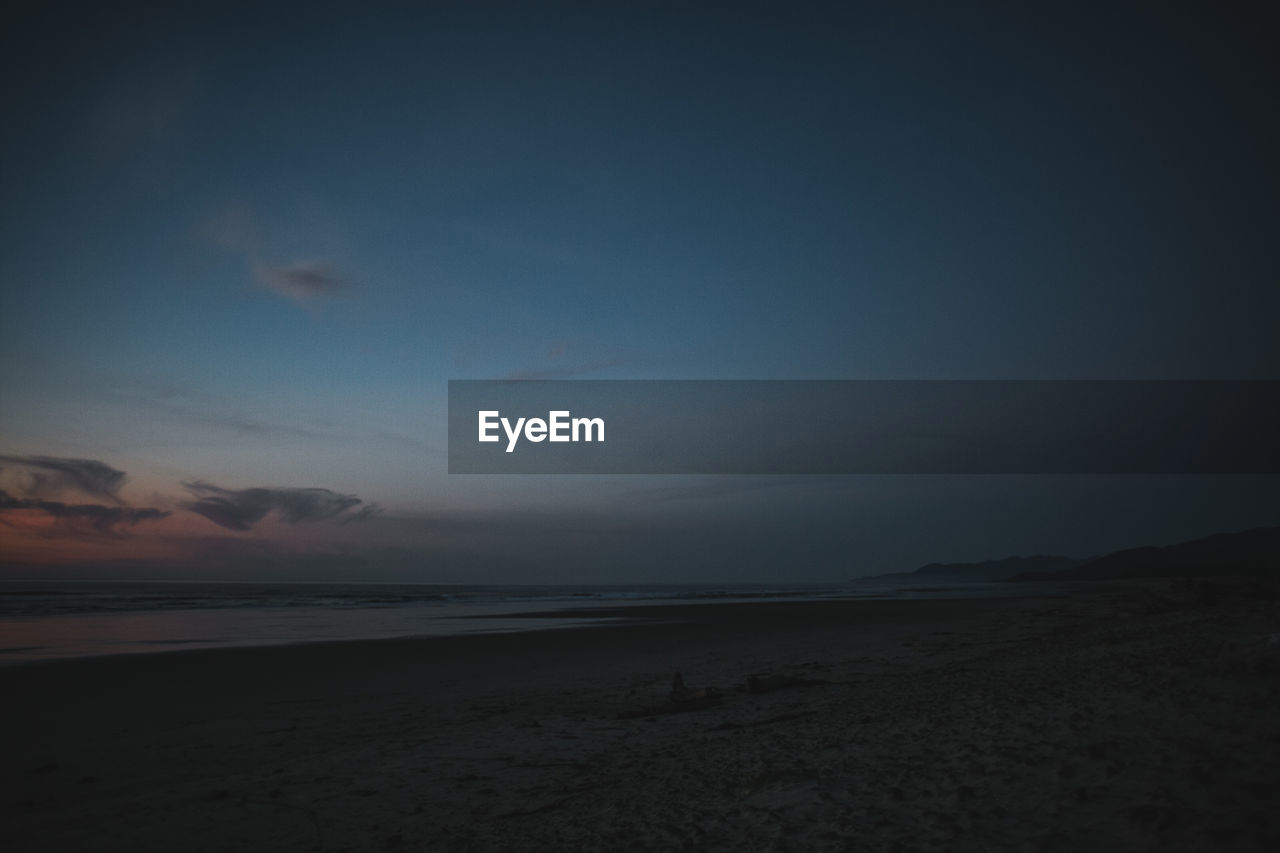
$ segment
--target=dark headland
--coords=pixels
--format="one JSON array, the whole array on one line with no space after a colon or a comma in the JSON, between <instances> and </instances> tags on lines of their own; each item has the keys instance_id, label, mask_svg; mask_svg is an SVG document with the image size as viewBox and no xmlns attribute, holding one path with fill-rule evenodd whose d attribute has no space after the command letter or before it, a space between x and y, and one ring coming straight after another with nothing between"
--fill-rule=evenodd
<instances>
[{"instance_id":1,"label":"dark headland","mask_svg":"<svg viewBox=\"0 0 1280 853\"><path fill-rule=\"evenodd\" d=\"M1028 557L1014 556L968 563L932 563L909 572L872 576L863 580L984 582L997 581L1078 581L1153 578L1218 577L1225 575L1280 579L1280 528L1273 527L1218 534L1169 546L1147 546L1125 549L1101 556L1082 559L1064 556L1037 555Z\"/></svg>"}]
</instances>

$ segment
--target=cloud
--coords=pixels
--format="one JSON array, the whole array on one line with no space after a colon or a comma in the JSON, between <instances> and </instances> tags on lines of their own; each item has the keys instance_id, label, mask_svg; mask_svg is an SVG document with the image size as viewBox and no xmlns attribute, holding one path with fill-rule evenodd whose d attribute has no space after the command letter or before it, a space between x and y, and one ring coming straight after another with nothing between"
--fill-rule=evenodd
<instances>
[{"instance_id":1,"label":"cloud","mask_svg":"<svg viewBox=\"0 0 1280 853\"><path fill-rule=\"evenodd\" d=\"M366 505L362 507L357 511L345 517L341 523L345 524L355 521L361 521L384 512L383 506L375 502Z\"/></svg>"},{"instance_id":2,"label":"cloud","mask_svg":"<svg viewBox=\"0 0 1280 853\"><path fill-rule=\"evenodd\" d=\"M15 498L0 489L0 515L14 511L37 511L53 517L63 531L76 534L95 533L108 536L118 536L123 535L119 528L133 526L143 521L162 519L169 516L169 512L154 508L137 508L91 504L70 505L62 502L27 498Z\"/></svg>"},{"instance_id":3,"label":"cloud","mask_svg":"<svg viewBox=\"0 0 1280 853\"><path fill-rule=\"evenodd\" d=\"M49 497L69 489L94 497L122 504L118 491L127 479L125 473L97 460L38 456L14 456L0 455L0 462L20 466L24 475L18 484L24 494L30 496Z\"/></svg>"},{"instance_id":4,"label":"cloud","mask_svg":"<svg viewBox=\"0 0 1280 853\"><path fill-rule=\"evenodd\" d=\"M308 304L318 300L346 295L353 287L353 281L331 261L313 258L285 263L279 260L281 240L278 229L269 227L250 207L242 203L234 203L226 206L199 226L195 232L207 242L244 262L257 285L301 304Z\"/></svg>"},{"instance_id":5,"label":"cloud","mask_svg":"<svg viewBox=\"0 0 1280 853\"><path fill-rule=\"evenodd\" d=\"M361 499L353 495L346 495L321 488L254 488L231 490L200 481L189 481L182 484L196 499L181 504L182 508L200 515L227 529L247 531L273 512L281 519L291 524L329 520L362 503ZM349 518L365 517L370 514L367 507Z\"/></svg>"},{"instance_id":6,"label":"cloud","mask_svg":"<svg viewBox=\"0 0 1280 853\"><path fill-rule=\"evenodd\" d=\"M306 261L279 268L255 268L255 275L259 283L264 287L299 302L308 302L317 298L333 297L345 294L350 288L349 280L326 262L316 261Z\"/></svg>"}]
</instances>

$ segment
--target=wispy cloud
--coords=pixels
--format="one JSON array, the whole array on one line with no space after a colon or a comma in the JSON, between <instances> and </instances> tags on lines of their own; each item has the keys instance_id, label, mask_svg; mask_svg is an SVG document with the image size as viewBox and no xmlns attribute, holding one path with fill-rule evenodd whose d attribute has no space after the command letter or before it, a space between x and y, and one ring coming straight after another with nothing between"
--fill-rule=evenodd
<instances>
[{"instance_id":1,"label":"wispy cloud","mask_svg":"<svg viewBox=\"0 0 1280 853\"><path fill-rule=\"evenodd\" d=\"M347 523L364 520L373 516L382 514L384 510L380 504L375 502L362 506L359 510L344 517L341 523L345 524Z\"/></svg>"},{"instance_id":2,"label":"wispy cloud","mask_svg":"<svg viewBox=\"0 0 1280 853\"><path fill-rule=\"evenodd\" d=\"M200 515L227 529L243 531L249 530L272 513L289 524L331 520L363 502L360 498L321 488L299 488L265 487L234 490L222 488L202 481L189 481L182 484L196 499L181 504L182 508ZM367 507L353 516L366 517L369 513Z\"/></svg>"},{"instance_id":3,"label":"wispy cloud","mask_svg":"<svg viewBox=\"0 0 1280 853\"><path fill-rule=\"evenodd\" d=\"M299 302L308 302L318 298L334 297L347 293L351 287L350 281L330 263L322 261L305 261L281 267L272 268L268 267L256 268L254 272L257 280L264 287Z\"/></svg>"},{"instance_id":4,"label":"wispy cloud","mask_svg":"<svg viewBox=\"0 0 1280 853\"><path fill-rule=\"evenodd\" d=\"M256 212L241 202L226 206L197 228L197 234L212 245L242 260L257 285L301 304L311 304L318 300L347 295L354 287L353 279L330 260L313 258L290 261L281 261L279 248L273 248L278 241L273 235L273 231Z\"/></svg>"},{"instance_id":5,"label":"wispy cloud","mask_svg":"<svg viewBox=\"0 0 1280 853\"><path fill-rule=\"evenodd\" d=\"M126 473L97 460L40 456L22 456L0 455L0 463L17 466L21 472L15 483L23 495L34 497L53 497L67 490L74 490L89 496L111 501L117 504L123 503L118 491L127 480Z\"/></svg>"},{"instance_id":6,"label":"wispy cloud","mask_svg":"<svg viewBox=\"0 0 1280 853\"><path fill-rule=\"evenodd\" d=\"M136 508L121 506L108 506L97 504L67 504L63 502L28 498L15 498L0 489L0 522L11 524L4 516L15 511L36 511L56 519L58 531L75 535L96 534L106 536L122 536L121 528L131 527L143 521L163 519L171 514L167 511L154 508Z\"/></svg>"},{"instance_id":7,"label":"wispy cloud","mask_svg":"<svg viewBox=\"0 0 1280 853\"><path fill-rule=\"evenodd\" d=\"M66 536L116 539L125 538L129 529L143 522L162 520L174 514L168 509L132 506L118 494L127 479L126 473L98 460L44 456L0 455L0 525L46 539ZM384 512L379 503L366 503L358 496L320 488L269 487L228 489L198 479L181 483L192 499L176 503L178 508L203 516L228 531L249 531L269 516L289 524L332 521L342 525L363 521ZM100 502L81 502L60 498L65 491L97 497ZM164 506L174 505L158 494L151 502ZM163 539L164 530L153 535Z\"/></svg>"}]
</instances>

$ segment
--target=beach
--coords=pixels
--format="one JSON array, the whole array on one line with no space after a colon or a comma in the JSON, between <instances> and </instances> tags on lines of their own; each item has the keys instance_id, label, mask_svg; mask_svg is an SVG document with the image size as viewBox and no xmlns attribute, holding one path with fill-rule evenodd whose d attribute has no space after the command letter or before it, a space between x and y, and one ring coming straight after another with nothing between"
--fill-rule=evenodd
<instances>
[{"instance_id":1,"label":"beach","mask_svg":"<svg viewBox=\"0 0 1280 853\"><path fill-rule=\"evenodd\" d=\"M619 624L524 632L161 653L50 662L0 669L3 716L0 737L0 846L9 851L718 850L1262 850L1280 848L1280 821L1270 808L1280 787L1280 606L1268 590L1153 582L1090 585L1077 594L964 600L775 602L598 608L598 617L627 617ZM672 701L672 680L678 671L692 699Z\"/></svg>"}]
</instances>

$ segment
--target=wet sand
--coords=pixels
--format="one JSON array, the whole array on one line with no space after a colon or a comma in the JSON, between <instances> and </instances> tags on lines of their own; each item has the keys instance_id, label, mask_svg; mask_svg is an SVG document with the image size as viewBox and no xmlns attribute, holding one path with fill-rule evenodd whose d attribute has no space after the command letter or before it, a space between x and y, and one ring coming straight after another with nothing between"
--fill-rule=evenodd
<instances>
[{"instance_id":1,"label":"wet sand","mask_svg":"<svg viewBox=\"0 0 1280 853\"><path fill-rule=\"evenodd\" d=\"M1280 605L1256 592L1212 594L1158 584L1097 586L1070 598L728 604L626 608L631 624L522 633L188 652L55 662L0 670L0 847L11 851L674 850L1280 850L1280 820L1270 810L1280 791ZM720 703L679 713L641 714L664 705L677 670L691 689L718 687ZM759 694L736 689L754 673L809 680Z\"/></svg>"}]
</instances>

